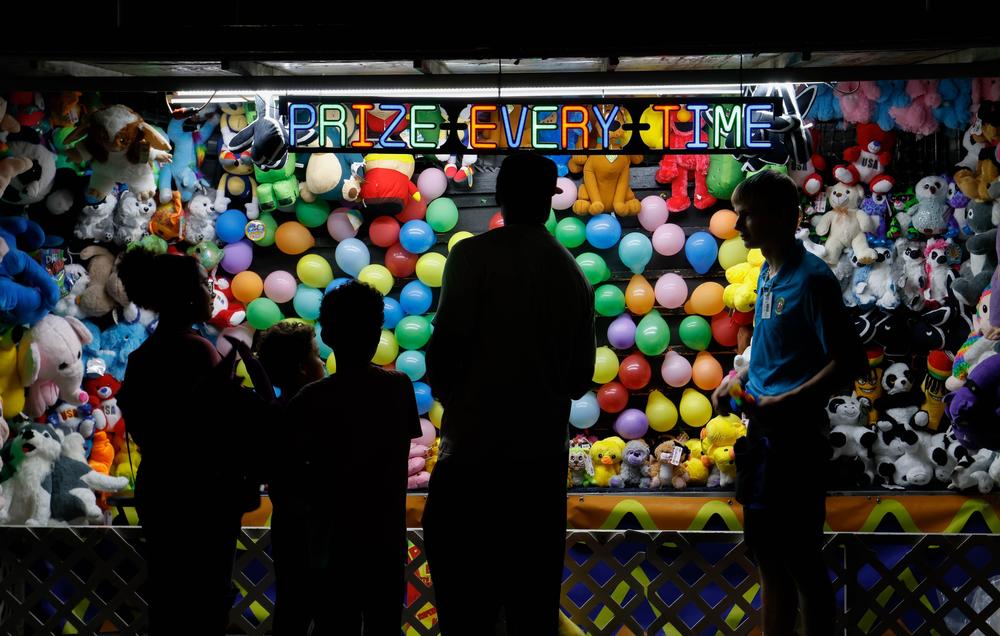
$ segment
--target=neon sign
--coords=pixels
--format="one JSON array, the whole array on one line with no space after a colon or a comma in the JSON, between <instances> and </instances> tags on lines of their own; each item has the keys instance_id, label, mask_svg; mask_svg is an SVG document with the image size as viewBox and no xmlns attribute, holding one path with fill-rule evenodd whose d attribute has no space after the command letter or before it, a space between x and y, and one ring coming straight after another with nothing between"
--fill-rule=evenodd
<instances>
[{"instance_id":1,"label":"neon sign","mask_svg":"<svg viewBox=\"0 0 1000 636\"><path fill-rule=\"evenodd\" d=\"M604 102L475 103L455 102L419 103L284 97L280 106L287 116L290 149L296 152L365 152L377 148L381 152L413 152L505 154L515 150L533 150L548 154L660 153L669 154L751 154L772 148L769 132L775 115L781 113L780 100L765 97L701 96L688 98L632 99Z\"/></svg>"}]
</instances>

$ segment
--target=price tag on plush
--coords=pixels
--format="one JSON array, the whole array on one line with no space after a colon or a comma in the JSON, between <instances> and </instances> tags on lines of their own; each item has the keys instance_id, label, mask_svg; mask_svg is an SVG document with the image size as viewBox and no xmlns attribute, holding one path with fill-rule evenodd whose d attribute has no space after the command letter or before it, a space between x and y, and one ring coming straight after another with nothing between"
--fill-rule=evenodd
<instances>
[{"instance_id":1,"label":"price tag on plush","mask_svg":"<svg viewBox=\"0 0 1000 636\"><path fill-rule=\"evenodd\" d=\"M681 446L675 446L672 451L671 455L668 461L672 465L676 466L680 465L683 455L683 451Z\"/></svg>"}]
</instances>

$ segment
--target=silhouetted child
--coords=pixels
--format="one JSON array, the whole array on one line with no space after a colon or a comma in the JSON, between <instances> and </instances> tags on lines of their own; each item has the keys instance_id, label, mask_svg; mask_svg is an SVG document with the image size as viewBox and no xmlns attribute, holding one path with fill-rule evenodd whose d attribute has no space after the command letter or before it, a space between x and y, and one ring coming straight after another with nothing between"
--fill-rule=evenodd
<instances>
[{"instance_id":1,"label":"silhouetted child","mask_svg":"<svg viewBox=\"0 0 1000 636\"><path fill-rule=\"evenodd\" d=\"M404 571L407 551L405 510L409 443L422 435L412 382L401 372L385 370L371 362L380 340L384 303L382 295L370 285L352 281L327 293L323 300L319 319L323 340L335 353L336 373L304 387L290 401L275 440L275 453L287 455L283 478L305 502L307 532L294 539L303 545L310 567L323 573L314 584L313 598L323 599L313 610L331 625L316 626L314 633L361 634L381 636L400 633L404 598ZM281 501L276 501L275 515L281 514ZM336 614L329 602L335 598Z\"/></svg>"}]
</instances>

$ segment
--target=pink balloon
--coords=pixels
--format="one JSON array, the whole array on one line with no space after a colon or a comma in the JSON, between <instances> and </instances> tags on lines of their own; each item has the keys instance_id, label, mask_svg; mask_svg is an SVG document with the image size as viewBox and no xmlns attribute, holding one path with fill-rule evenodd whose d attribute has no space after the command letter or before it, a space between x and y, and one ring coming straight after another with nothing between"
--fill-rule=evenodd
<instances>
[{"instance_id":1,"label":"pink balloon","mask_svg":"<svg viewBox=\"0 0 1000 636\"><path fill-rule=\"evenodd\" d=\"M328 232L333 239L339 242L349 238L355 238L361 223L358 219L348 213L346 208L339 208L330 214L326 224Z\"/></svg>"},{"instance_id":2,"label":"pink balloon","mask_svg":"<svg viewBox=\"0 0 1000 636\"><path fill-rule=\"evenodd\" d=\"M221 266L223 270L231 274L236 274L246 270L250 267L253 259L253 247L249 240L245 239L228 244L223 249L223 258L221 262Z\"/></svg>"},{"instance_id":3,"label":"pink balloon","mask_svg":"<svg viewBox=\"0 0 1000 636\"><path fill-rule=\"evenodd\" d=\"M413 443L430 447L434 443L436 436L436 430L432 423L427 418L420 418L420 422L422 434L421 437L412 440Z\"/></svg>"},{"instance_id":4,"label":"pink balloon","mask_svg":"<svg viewBox=\"0 0 1000 636\"><path fill-rule=\"evenodd\" d=\"M428 203L444 194L447 188L448 180L444 172L438 168L428 168L421 172L417 180L417 185L421 195Z\"/></svg>"},{"instance_id":5,"label":"pink balloon","mask_svg":"<svg viewBox=\"0 0 1000 636\"><path fill-rule=\"evenodd\" d=\"M229 336L245 343L249 348L252 344L254 329L247 324L242 325L227 328L221 331L215 343L216 348L220 355L225 356L229 353L232 347L226 337Z\"/></svg>"},{"instance_id":6,"label":"pink balloon","mask_svg":"<svg viewBox=\"0 0 1000 636\"><path fill-rule=\"evenodd\" d=\"M680 252L684 247L686 239L683 229L679 225L669 223L658 226L653 232L652 243L655 251L660 254L666 256L671 256Z\"/></svg>"},{"instance_id":7,"label":"pink balloon","mask_svg":"<svg viewBox=\"0 0 1000 636\"><path fill-rule=\"evenodd\" d=\"M687 285L683 278L674 273L666 273L659 278L655 284L654 293L656 300L661 306L672 309L675 309L683 306L687 298L688 292Z\"/></svg>"},{"instance_id":8,"label":"pink balloon","mask_svg":"<svg viewBox=\"0 0 1000 636\"><path fill-rule=\"evenodd\" d=\"M670 386L676 388L680 388L686 386L690 381L692 377L692 366L688 360L672 350L667 352L663 363L661 367L661 375L666 383Z\"/></svg>"},{"instance_id":9,"label":"pink balloon","mask_svg":"<svg viewBox=\"0 0 1000 636\"><path fill-rule=\"evenodd\" d=\"M297 288L297 282L294 276L285 271L277 270L267 275L264 281L264 294L270 299L277 303L285 303L290 301L294 298Z\"/></svg>"},{"instance_id":10,"label":"pink balloon","mask_svg":"<svg viewBox=\"0 0 1000 636\"><path fill-rule=\"evenodd\" d=\"M573 181L565 177L561 177L557 179L557 186L564 191L560 194L556 194L552 196L552 208L556 210L566 210L572 207L577 199L577 186Z\"/></svg>"},{"instance_id":11,"label":"pink balloon","mask_svg":"<svg viewBox=\"0 0 1000 636\"><path fill-rule=\"evenodd\" d=\"M666 202L659 196L651 195L642 199L640 211L638 217L639 221L643 228L649 232L653 232L662 225L666 223L669 214Z\"/></svg>"}]
</instances>

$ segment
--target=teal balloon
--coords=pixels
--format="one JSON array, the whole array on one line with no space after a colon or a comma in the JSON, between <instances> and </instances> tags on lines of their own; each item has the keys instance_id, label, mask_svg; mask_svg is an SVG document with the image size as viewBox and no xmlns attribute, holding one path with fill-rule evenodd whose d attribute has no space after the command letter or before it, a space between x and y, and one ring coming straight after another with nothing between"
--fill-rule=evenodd
<instances>
[{"instance_id":1,"label":"teal balloon","mask_svg":"<svg viewBox=\"0 0 1000 636\"><path fill-rule=\"evenodd\" d=\"M397 358L395 364L395 368L408 376L410 380L415 382L421 379L426 373L426 364L424 352L418 351L403 351Z\"/></svg>"},{"instance_id":2,"label":"teal balloon","mask_svg":"<svg viewBox=\"0 0 1000 636\"><path fill-rule=\"evenodd\" d=\"M406 316L400 320L395 329L395 336L400 347L407 350L412 350L419 349L425 346L429 340L431 335L431 324L429 320L423 316Z\"/></svg>"},{"instance_id":3,"label":"teal balloon","mask_svg":"<svg viewBox=\"0 0 1000 636\"><path fill-rule=\"evenodd\" d=\"M701 351L706 350L711 342L712 335L710 326L707 320L700 316L687 316L681 323L679 329L679 334L682 342L691 349Z\"/></svg>"},{"instance_id":4,"label":"teal balloon","mask_svg":"<svg viewBox=\"0 0 1000 636\"><path fill-rule=\"evenodd\" d=\"M611 273L604 259L599 255L590 252L586 252L576 257L577 262L587 279L592 285L596 285L610 278Z\"/></svg>"},{"instance_id":5,"label":"teal balloon","mask_svg":"<svg viewBox=\"0 0 1000 636\"><path fill-rule=\"evenodd\" d=\"M319 324L315 324L315 340L318 350L320 358L326 360L332 352L331 348L323 342L321 335L321 328Z\"/></svg>"},{"instance_id":6,"label":"teal balloon","mask_svg":"<svg viewBox=\"0 0 1000 636\"><path fill-rule=\"evenodd\" d=\"M652 244L648 236L639 232L632 232L623 237L619 245L619 253L620 259L624 265L630 269L634 274L638 274L642 273L652 257L653 249Z\"/></svg>"},{"instance_id":7,"label":"teal balloon","mask_svg":"<svg viewBox=\"0 0 1000 636\"><path fill-rule=\"evenodd\" d=\"M449 232L457 225L459 216L458 209L454 201L448 198L442 197L433 200L427 207L425 220L435 232Z\"/></svg>"},{"instance_id":8,"label":"teal balloon","mask_svg":"<svg viewBox=\"0 0 1000 636\"><path fill-rule=\"evenodd\" d=\"M550 213L548 218L545 224L546 229L550 234L554 234L557 224L557 218L555 214L554 210L550 209Z\"/></svg>"},{"instance_id":9,"label":"teal balloon","mask_svg":"<svg viewBox=\"0 0 1000 636\"><path fill-rule=\"evenodd\" d=\"M643 317L636 328L635 339L636 346L644 355L653 356L662 354L670 344L670 329L658 311L654 310Z\"/></svg>"},{"instance_id":10,"label":"teal balloon","mask_svg":"<svg viewBox=\"0 0 1000 636\"><path fill-rule=\"evenodd\" d=\"M716 260L718 252L718 245L715 238L709 233L704 231L699 231L688 237L685 247L685 254L689 262L698 274L705 274L709 271Z\"/></svg>"},{"instance_id":11,"label":"teal balloon","mask_svg":"<svg viewBox=\"0 0 1000 636\"><path fill-rule=\"evenodd\" d=\"M558 222L555 229L555 235L558 241L564 246L571 249L581 246L586 240L586 227L582 221L575 217L567 217Z\"/></svg>"},{"instance_id":12,"label":"teal balloon","mask_svg":"<svg viewBox=\"0 0 1000 636\"><path fill-rule=\"evenodd\" d=\"M297 220L303 225L309 228L315 228L325 225L330 213L330 208L329 204L326 200L319 198L312 202L307 202L300 198L295 202L295 212Z\"/></svg>"},{"instance_id":13,"label":"teal balloon","mask_svg":"<svg viewBox=\"0 0 1000 636\"><path fill-rule=\"evenodd\" d=\"M600 286L595 292L595 309L599 315L609 317L619 315L624 312L626 303L624 292L619 288L613 285L609 284Z\"/></svg>"},{"instance_id":14,"label":"teal balloon","mask_svg":"<svg viewBox=\"0 0 1000 636\"><path fill-rule=\"evenodd\" d=\"M299 284L293 299L293 307L298 315L302 318L308 320L316 320L319 316L323 295L323 291Z\"/></svg>"},{"instance_id":15,"label":"teal balloon","mask_svg":"<svg viewBox=\"0 0 1000 636\"><path fill-rule=\"evenodd\" d=\"M586 228L586 238L592 246L598 249L608 249L615 245L621 237L621 225L617 218L612 214L599 214L592 217L588 222Z\"/></svg>"}]
</instances>

